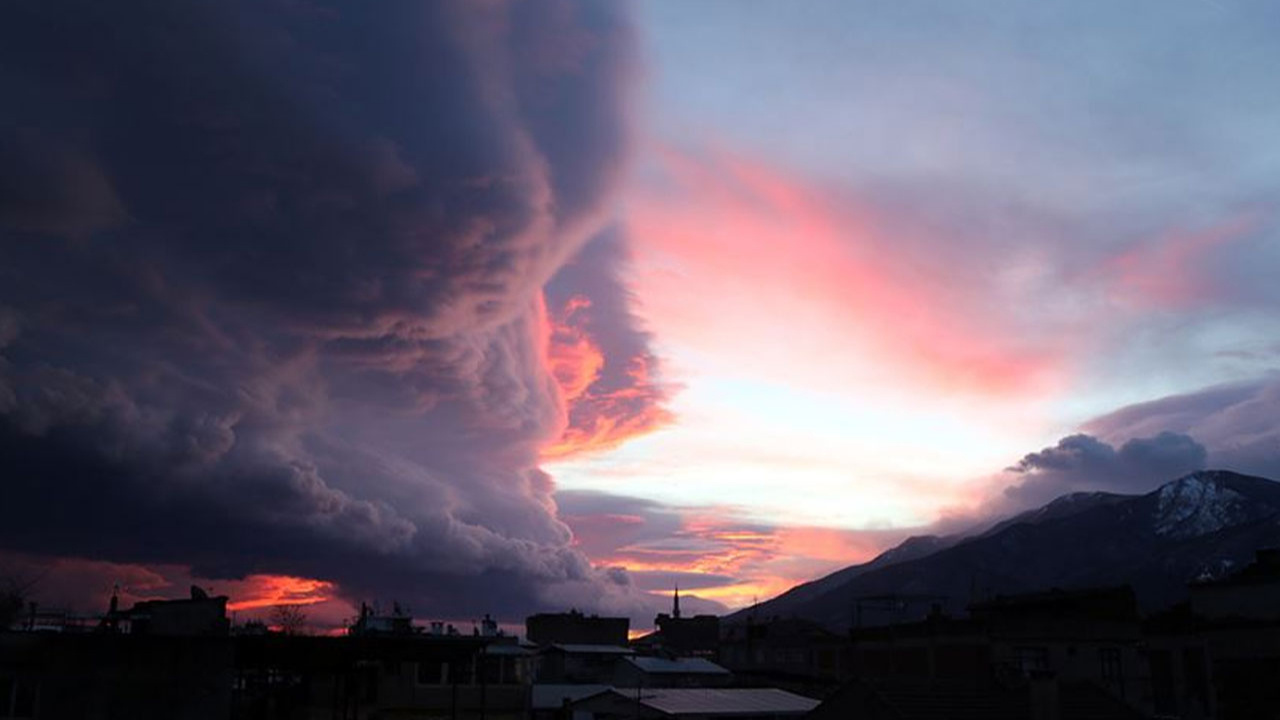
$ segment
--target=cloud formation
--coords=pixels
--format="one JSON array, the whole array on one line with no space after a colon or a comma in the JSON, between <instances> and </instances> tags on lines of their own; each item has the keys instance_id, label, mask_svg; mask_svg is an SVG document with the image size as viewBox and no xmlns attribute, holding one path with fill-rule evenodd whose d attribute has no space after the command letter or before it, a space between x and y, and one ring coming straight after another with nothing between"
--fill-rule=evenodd
<instances>
[{"instance_id":1,"label":"cloud formation","mask_svg":"<svg viewBox=\"0 0 1280 720\"><path fill-rule=\"evenodd\" d=\"M614 226L592 239L581 252L552 279L546 291L551 323L550 364L569 407L569 423L562 437L542 451L547 460L612 449L628 439L649 433L673 421L665 406L675 389L658 376L658 359L650 348L650 336L634 313L632 297L624 278L629 259L622 229Z\"/></svg>"},{"instance_id":2,"label":"cloud formation","mask_svg":"<svg viewBox=\"0 0 1280 720\"><path fill-rule=\"evenodd\" d=\"M1007 471L1017 476L1017 482L1004 490L1004 497L1018 510L1042 505L1062 495L1084 491L1104 491L1120 493L1144 493L1164 483L1205 467L1207 454L1205 448L1189 436L1170 432L1162 432L1152 437L1130 439L1117 447L1083 433L1062 438L1055 446L1027 454Z\"/></svg>"},{"instance_id":3,"label":"cloud formation","mask_svg":"<svg viewBox=\"0 0 1280 720\"><path fill-rule=\"evenodd\" d=\"M1120 493L1142 493L1199 469L1215 467L1280 480L1280 382L1273 374L1254 380L1216 385L1190 392L1126 406L1084 423L1081 432L1061 439L1055 446L1029 453L997 478L1007 486L987 504L986 511L997 514L1038 506L1064 494L1080 491L1104 491Z\"/></svg>"},{"instance_id":4,"label":"cloud formation","mask_svg":"<svg viewBox=\"0 0 1280 720\"><path fill-rule=\"evenodd\" d=\"M1085 430L1101 437L1116 441L1150 432L1152 427L1192 435L1207 448L1209 466L1280 480L1280 379L1272 374L1242 382L1226 383L1123 407L1086 423Z\"/></svg>"},{"instance_id":5,"label":"cloud formation","mask_svg":"<svg viewBox=\"0 0 1280 720\"><path fill-rule=\"evenodd\" d=\"M665 594L678 584L683 593L691 591L700 607L718 612L776 595L796 585L852 563L868 560L881 550L905 538L909 533L903 530L861 530L780 524L748 516L741 508L729 506L676 506L641 498L596 491L560 490L555 494L564 520L573 529L577 545L592 557L627 568L634 584L647 591Z\"/></svg>"},{"instance_id":6,"label":"cloud formation","mask_svg":"<svg viewBox=\"0 0 1280 720\"><path fill-rule=\"evenodd\" d=\"M0 16L0 90L10 111L0 129L0 465L7 497L0 510L0 544L11 550L115 562L184 564L201 577L289 576L334 582L348 597L400 598L440 617L488 610L503 615L564 601L623 609L640 602L626 577L595 570L554 515L550 479L536 467L541 449L572 426L562 389L547 367L559 339L550 338L542 289L602 226L626 159L633 44L626 17L616 6L554 0L544 3L269 3L13 4ZM646 358L641 337L629 356Z\"/></svg>"}]
</instances>

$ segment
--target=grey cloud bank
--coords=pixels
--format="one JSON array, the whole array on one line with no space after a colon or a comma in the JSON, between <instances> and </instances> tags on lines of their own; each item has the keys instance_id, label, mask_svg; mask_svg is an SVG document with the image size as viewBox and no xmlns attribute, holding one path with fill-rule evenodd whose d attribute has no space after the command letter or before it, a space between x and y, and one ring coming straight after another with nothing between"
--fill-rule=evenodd
<instances>
[{"instance_id":1,"label":"grey cloud bank","mask_svg":"<svg viewBox=\"0 0 1280 720\"><path fill-rule=\"evenodd\" d=\"M185 563L205 578L281 572L336 581L348 597L402 598L439 614L519 611L565 600L621 612L645 605L624 574L598 572L570 543L570 531L555 517L549 478L537 468L538 449L565 429L567 410L545 365L541 289L601 227L629 145L624 103L632 77L631 34L625 14L611 4L543 3L59 3L17 2L0 10L0 88L7 108L0 126L0 460L7 499L0 507L0 546L10 550L138 563Z\"/></svg>"}]
</instances>

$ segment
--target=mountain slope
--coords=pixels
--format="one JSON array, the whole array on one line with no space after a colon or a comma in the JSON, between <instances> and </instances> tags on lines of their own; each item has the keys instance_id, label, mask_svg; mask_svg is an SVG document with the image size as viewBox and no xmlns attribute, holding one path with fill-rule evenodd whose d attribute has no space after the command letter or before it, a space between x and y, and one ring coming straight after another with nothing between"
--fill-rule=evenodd
<instances>
[{"instance_id":1,"label":"mountain slope","mask_svg":"<svg viewBox=\"0 0 1280 720\"><path fill-rule=\"evenodd\" d=\"M1201 471L1167 484L1142 496L1099 494L1089 497L1065 496L1044 507L1002 522L978 535L952 540L930 552L930 543L917 543L915 548L896 548L867 564L851 567L797 588L756 608L758 615L802 616L839 629L852 623L856 598L877 595L945 595L944 606L951 612L961 612L971 601L1000 593L1131 583L1144 607L1157 608L1181 599L1187 581L1206 574L1219 574L1232 567L1247 564L1257 547L1280 544L1280 483L1223 471ZM928 602L891 616L862 618L869 623L907 619L928 610Z\"/></svg>"}]
</instances>

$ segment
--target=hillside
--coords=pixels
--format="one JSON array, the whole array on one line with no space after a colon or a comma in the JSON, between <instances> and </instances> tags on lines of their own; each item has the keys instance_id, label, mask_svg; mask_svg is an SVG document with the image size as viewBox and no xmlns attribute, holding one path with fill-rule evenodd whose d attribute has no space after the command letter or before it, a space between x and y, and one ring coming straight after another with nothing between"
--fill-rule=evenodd
<instances>
[{"instance_id":1,"label":"hillside","mask_svg":"<svg viewBox=\"0 0 1280 720\"><path fill-rule=\"evenodd\" d=\"M1184 598L1186 582L1200 577L1215 576L1248 563L1257 548L1280 544L1280 482L1212 469L1198 472L1171 482L1148 494L1131 496L1099 493L1069 495L965 537L915 537L873 559L802 585L756 607L727 616L726 622L744 621L751 611L760 617L793 616L811 619L839 630L853 623L856 598L887 595L921 596L921 600L890 612L865 612L861 622L874 624L917 617L928 611L930 603L922 596L937 596L946 610L961 613L969 603L995 594L1130 583L1144 608L1161 608Z\"/></svg>"}]
</instances>

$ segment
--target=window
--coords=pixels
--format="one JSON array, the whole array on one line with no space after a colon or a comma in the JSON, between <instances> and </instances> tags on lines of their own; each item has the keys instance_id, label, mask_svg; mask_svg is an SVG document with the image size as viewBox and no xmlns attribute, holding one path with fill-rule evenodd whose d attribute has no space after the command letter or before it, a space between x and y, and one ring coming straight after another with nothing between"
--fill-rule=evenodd
<instances>
[{"instance_id":1,"label":"window","mask_svg":"<svg viewBox=\"0 0 1280 720\"><path fill-rule=\"evenodd\" d=\"M1100 667L1100 672L1103 682L1109 685L1119 685L1123 684L1122 659L1120 648L1100 648L1098 651Z\"/></svg>"},{"instance_id":2,"label":"window","mask_svg":"<svg viewBox=\"0 0 1280 720\"><path fill-rule=\"evenodd\" d=\"M1188 696L1197 701L1202 709L1207 712L1209 708L1209 686L1206 657L1203 647L1190 646L1183 649L1183 666Z\"/></svg>"},{"instance_id":3,"label":"window","mask_svg":"<svg viewBox=\"0 0 1280 720\"><path fill-rule=\"evenodd\" d=\"M1049 670L1049 659L1048 648L1041 646L1023 646L1015 648L1015 665L1023 675L1028 675L1033 672Z\"/></svg>"},{"instance_id":4,"label":"window","mask_svg":"<svg viewBox=\"0 0 1280 720\"><path fill-rule=\"evenodd\" d=\"M10 678L0 677L0 718L32 718L35 714L37 688L34 684Z\"/></svg>"},{"instance_id":5,"label":"window","mask_svg":"<svg viewBox=\"0 0 1280 720\"><path fill-rule=\"evenodd\" d=\"M420 660L417 665L417 682L421 685L444 685L450 683L450 667L448 662L437 660Z\"/></svg>"}]
</instances>

